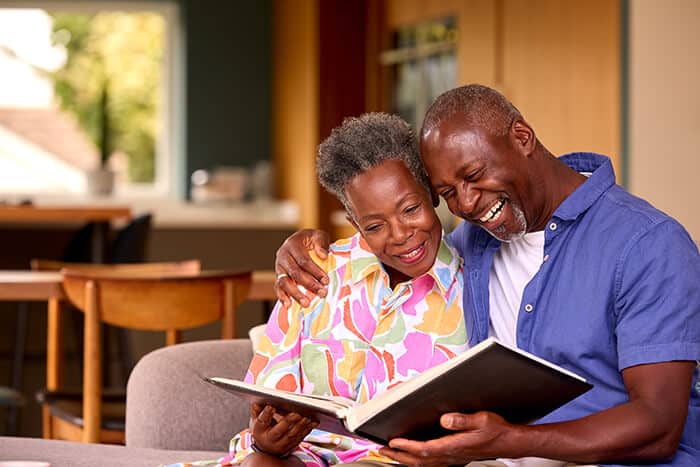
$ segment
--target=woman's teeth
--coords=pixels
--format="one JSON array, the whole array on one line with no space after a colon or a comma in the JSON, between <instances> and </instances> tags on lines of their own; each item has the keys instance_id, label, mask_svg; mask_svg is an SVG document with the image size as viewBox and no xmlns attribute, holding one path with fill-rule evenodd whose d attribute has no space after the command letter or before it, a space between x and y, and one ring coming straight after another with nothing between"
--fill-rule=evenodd
<instances>
[{"instance_id":1,"label":"woman's teeth","mask_svg":"<svg viewBox=\"0 0 700 467\"><path fill-rule=\"evenodd\" d=\"M498 219L502 213L503 208L505 204L505 200L500 200L498 203L494 204L490 210L482 217L478 220L483 223L486 223L492 221L494 221Z\"/></svg>"},{"instance_id":2,"label":"woman's teeth","mask_svg":"<svg viewBox=\"0 0 700 467\"><path fill-rule=\"evenodd\" d=\"M418 248L417 248L406 254L402 255L400 255L401 258L408 259L412 258L418 255L421 249L419 246Z\"/></svg>"}]
</instances>

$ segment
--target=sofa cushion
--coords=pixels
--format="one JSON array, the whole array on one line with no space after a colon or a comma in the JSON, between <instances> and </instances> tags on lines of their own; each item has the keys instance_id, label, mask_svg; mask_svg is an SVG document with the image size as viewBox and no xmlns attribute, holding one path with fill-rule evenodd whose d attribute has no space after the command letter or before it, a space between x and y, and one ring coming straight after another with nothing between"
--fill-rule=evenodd
<instances>
[{"instance_id":1,"label":"sofa cushion","mask_svg":"<svg viewBox=\"0 0 700 467\"><path fill-rule=\"evenodd\" d=\"M0 460L28 460L49 462L52 467L121 467L125 466L136 467L155 467L161 464L207 459L219 459L226 452L180 451L151 449L99 444L88 444L72 442L31 438L9 437L0 437Z\"/></svg>"}]
</instances>

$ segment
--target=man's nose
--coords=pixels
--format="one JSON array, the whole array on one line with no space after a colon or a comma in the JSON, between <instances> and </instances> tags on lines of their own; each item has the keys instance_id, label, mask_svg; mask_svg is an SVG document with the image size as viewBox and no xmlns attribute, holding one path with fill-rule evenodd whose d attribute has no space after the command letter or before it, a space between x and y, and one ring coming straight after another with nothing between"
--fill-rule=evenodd
<instances>
[{"instance_id":1,"label":"man's nose","mask_svg":"<svg viewBox=\"0 0 700 467\"><path fill-rule=\"evenodd\" d=\"M457 191L457 206L458 212L454 213L464 218L470 216L474 210L476 206L478 199L478 191L468 186L460 187Z\"/></svg>"}]
</instances>

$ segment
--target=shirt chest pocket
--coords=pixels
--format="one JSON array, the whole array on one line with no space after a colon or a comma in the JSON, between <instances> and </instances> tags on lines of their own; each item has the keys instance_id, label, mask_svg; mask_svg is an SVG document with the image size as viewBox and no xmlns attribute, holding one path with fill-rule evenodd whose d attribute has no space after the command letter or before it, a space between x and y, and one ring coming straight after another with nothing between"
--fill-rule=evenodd
<instances>
[{"instance_id":1,"label":"shirt chest pocket","mask_svg":"<svg viewBox=\"0 0 700 467\"><path fill-rule=\"evenodd\" d=\"M302 343L301 354L304 387L303 392L315 394L341 396L355 400L366 362L367 344L361 341L346 339L327 339L311 338Z\"/></svg>"}]
</instances>

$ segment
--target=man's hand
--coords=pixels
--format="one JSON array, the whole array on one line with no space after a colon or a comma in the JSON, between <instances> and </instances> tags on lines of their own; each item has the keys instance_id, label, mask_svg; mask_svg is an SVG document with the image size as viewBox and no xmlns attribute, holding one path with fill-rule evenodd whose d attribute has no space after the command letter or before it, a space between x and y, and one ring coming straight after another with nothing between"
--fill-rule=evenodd
<instances>
[{"instance_id":1,"label":"man's hand","mask_svg":"<svg viewBox=\"0 0 700 467\"><path fill-rule=\"evenodd\" d=\"M464 464L474 459L501 458L542 457L580 463L617 463L617 461L643 463L665 462L676 454L686 421L693 373L696 365L696 361L675 361L632 366L623 370L622 375L629 397L629 401L582 418L563 422L529 425L511 425L497 415L489 412L480 412L469 415L452 413L441 416L441 426L456 433L425 442L397 438L390 441L389 448L381 448L381 453L404 464L417 465Z\"/></svg>"},{"instance_id":2,"label":"man's hand","mask_svg":"<svg viewBox=\"0 0 700 467\"><path fill-rule=\"evenodd\" d=\"M498 457L507 457L507 434L515 428L498 415L490 412L478 412L474 414L447 413L441 417L441 424L444 428L456 431L456 433L432 440L422 442L399 438L391 440L388 448L382 448L379 452L405 465L445 465L466 464L474 460Z\"/></svg>"},{"instance_id":3,"label":"man's hand","mask_svg":"<svg viewBox=\"0 0 700 467\"><path fill-rule=\"evenodd\" d=\"M285 415L276 414L275 409L268 405L264 407L257 404L251 404L251 430L255 444L260 450L267 454L277 456L283 456L294 450L318 423L297 413L289 413Z\"/></svg>"},{"instance_id":4,"label":"man's hand","mask_svg":"<svg viewBox=\"0 0 700 467\"><path fill-rule=\"evenodd\" d=\"M325 297L327 291L326 286L329 280L326 274L309 256L308 251L313 250L319 258L324 259L328 256L329 239L327 233L319 230L305 229L295 233L288 238L277 251L276 255L275 270L278 278L275 283L275 291L279 300L287 306L291 305L290 297L306 308L309 304L309 299L298 289L299 285L321 297Z\"/></svg>"}]
</instances>

